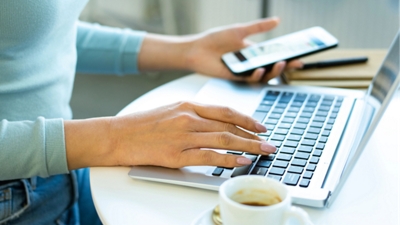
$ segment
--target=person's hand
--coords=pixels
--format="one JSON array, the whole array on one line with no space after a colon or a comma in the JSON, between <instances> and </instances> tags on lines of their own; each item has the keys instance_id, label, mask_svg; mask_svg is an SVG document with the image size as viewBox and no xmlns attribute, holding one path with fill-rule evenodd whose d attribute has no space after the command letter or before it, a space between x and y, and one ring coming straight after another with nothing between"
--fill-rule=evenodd
<instances>
[{"instance_id":1,"label":"person's hand","mask_svg":"<svg viewBox=\"0 0 400 225\"><path fill-rule=\"evenodd\" d=\"M207 31L196 36L190 48L187 52L187 64L191 70L203 74L227 79L250 82L266 82L282 73L285 68L302 68L302 63L298 60L293 60L289 62L280 61L273 66L272 70L266 73L265 69L263 68L256 69L252 75L247 77L242 77L234 76L222 62L220 57L225 53L238 50L252 44L245 38L251 35L269 31L279 24L279 18L268 18L246 23L217 28Z\"/></svg>"},{"instance_id":2,"label":"person's hand","mask_svg":"<svg viewBox=\"0 0 400 225\"><path fill-rule=\"evenodd\" d=\"M66 121L65 125L67 153L69 169L90 166L116 166L151 165L175 168L192 165L206 165L230 167L243 166L252 162L243 156L228 154L222 154L209 149L222 149L242 151L258 154L267 154L275 152L276 148L254 134L267 131L265 127L250 117L242 114L230 108L185 102L180 102L148 111L136 113L124 116L109 118L106 123L101 119L96 119L80 121Z\"/></svg>"}]
</instances>

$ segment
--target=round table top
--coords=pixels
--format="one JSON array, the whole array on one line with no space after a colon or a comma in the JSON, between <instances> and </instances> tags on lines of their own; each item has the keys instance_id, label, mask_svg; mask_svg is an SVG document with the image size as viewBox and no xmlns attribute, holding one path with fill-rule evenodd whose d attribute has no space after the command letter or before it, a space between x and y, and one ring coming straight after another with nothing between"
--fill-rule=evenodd
<instances>
[{"instance_id":1,"label":"round table top","mask_svg":"<svg viewBox=\"0 0 400 225\"><path fill-rule=\"evenodd\" d=\"M330 208L319 209L302 206L309 214L312 221L316 224L393 224L398 223L399 219L400 161L399 153L400 145L397 140L400 136L400 118L398 114L400 107L400 96L398 92L386 112L369 143L350 176L337 199ZM90 179L93 198L97 211L103 223L108 225L135 224L191 224L196 217L215 206L218 202L218 193L213 191L134 179L128 176L129 167L99 167L90 169ZM124 108L119 115L145 110L182 100L191 100L200 89L210 78L201 75L193 74L174 80L147 93Z\"/></svg>"}]
</instances>

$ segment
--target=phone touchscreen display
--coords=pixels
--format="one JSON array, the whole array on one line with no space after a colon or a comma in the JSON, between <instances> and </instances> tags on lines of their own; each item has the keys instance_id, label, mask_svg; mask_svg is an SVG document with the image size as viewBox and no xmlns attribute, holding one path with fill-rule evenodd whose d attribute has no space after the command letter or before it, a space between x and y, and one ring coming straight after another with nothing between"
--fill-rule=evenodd
<instances>
[{"instance_id":1,"label":"phone touchscreen display","mask_svg":"<svg viewBox=\"0 0 400 225\"><path fill-rule=\"evenodd\" d=\"M293 57L293 56L300 55L317 50L323 48L327 46L322 40L315 36L311 34L300 34L295 35L290 35L258 44L253 47L246 48L234 53L241 62L247 61L249 63L253 66L260 66Z\"/></svg>"}]
</instances>

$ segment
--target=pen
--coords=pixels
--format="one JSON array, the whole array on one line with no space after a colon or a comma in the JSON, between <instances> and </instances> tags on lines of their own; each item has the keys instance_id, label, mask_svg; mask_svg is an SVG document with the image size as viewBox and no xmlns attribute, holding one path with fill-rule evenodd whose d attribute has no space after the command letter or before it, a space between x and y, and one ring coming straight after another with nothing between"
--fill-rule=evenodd
<instances>
[{"instance_id":1,"label":"pen","mask_svg":"<svg viewBox=\"0 0 400 225\"><path fill-rule=\"evenodd\" d=\"M345 58L328 60L320 61L319 62L307 63L304 64L302 69L321 68L335 66L346 65L359 63L363 63L367 61L368 59L368 57L356 57L352 58Z\"/></svg>"}]
</instances>

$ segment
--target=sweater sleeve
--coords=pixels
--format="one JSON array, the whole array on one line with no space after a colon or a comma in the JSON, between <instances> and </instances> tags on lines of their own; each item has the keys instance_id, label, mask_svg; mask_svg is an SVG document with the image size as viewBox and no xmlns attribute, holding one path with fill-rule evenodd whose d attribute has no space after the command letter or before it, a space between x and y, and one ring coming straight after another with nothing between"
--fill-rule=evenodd
<instances>
[{"instance_id":1,"label":"sweater sleeve","mask_svg":"<svg viewBox=\"0 0 400 225\"><path fill-rule=\"evenodd\" d=\"M115 74L119 75L130 74L138 74L138 65L137 61L142 42L146 32L140 31L135 31L128 29L113 28L79 21L77 25L77 51L78 57L76 70L78 72L102 74Z\"/></svg>"},{"instance_id":2,"label":"sweater sleeve","mask_svg":"<svg viewBox=\"0 0 400 225\"><path fill-rule=\"evenodd\" d=\"M62 119L46 119L39 117L34 121L21 121L15 122L4 120L0 121L0 163L1 167L0 174L0 180L6 180L24 178L35 176L47 177L51 175L59 174L68 172L64 138L64 128Z\"/></svg>"}]
</instances>

